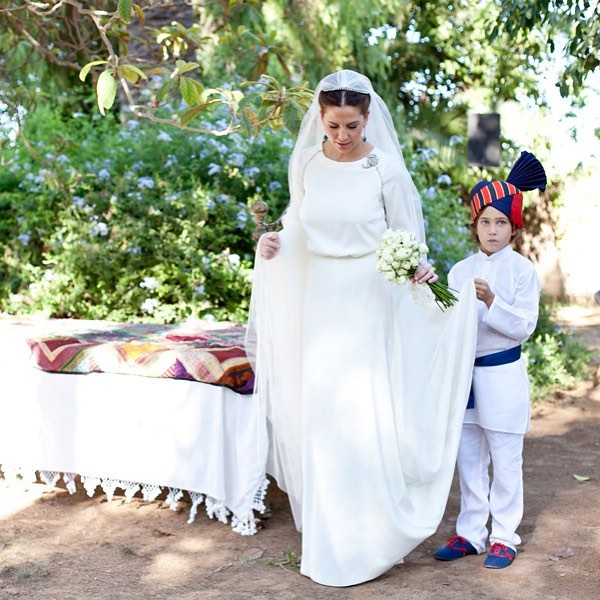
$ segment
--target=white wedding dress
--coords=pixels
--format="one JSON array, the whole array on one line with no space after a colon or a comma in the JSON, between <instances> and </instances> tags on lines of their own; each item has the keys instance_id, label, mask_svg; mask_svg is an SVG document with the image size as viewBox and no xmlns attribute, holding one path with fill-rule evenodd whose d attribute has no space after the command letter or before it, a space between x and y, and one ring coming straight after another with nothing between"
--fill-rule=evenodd
<instances>
[{"instance_id":1,"label":"white wedding dress","mask_svg":"<svg viewBox=\"0 0 600 600\"><path fill-rule=\"evenodd\" d=\"M436 530L445 508L453 472L474 359L476 320L475 297L471 281L462 292L459 304L443 313L417 283L394 287L377 271L374 252L386 228L416 231L419 225L402 199L397 170L391 157L376 149L366 160L340 163L327 158L319 146L304 152L303 199L299 210L288 213L279 256L269 261L257 260L252 312L256 317L258 394L264 399L271 439L270 471L289 495L297 526L302 532L302 573L320 584L343 587L373 579L402 561L404 556Z\"/></svg>"}]
</instances>

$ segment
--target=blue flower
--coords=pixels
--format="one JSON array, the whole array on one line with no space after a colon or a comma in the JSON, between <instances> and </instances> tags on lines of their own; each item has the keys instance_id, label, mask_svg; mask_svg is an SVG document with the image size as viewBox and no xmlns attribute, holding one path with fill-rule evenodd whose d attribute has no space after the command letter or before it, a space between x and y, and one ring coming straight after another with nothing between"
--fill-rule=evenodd
<instances>
[{"instance_id":1,"label":"blue flower","mask_svg":"<svg viewBox=\"0 0 600 600\"><path fill-rule=\"evenodd\" d=\"M26 247L29 243L31 237L31 233L28 231L27 233L21 234L18 236L18 240Z\"/></svg>"},{"instance_id":2,"label":"blue flower","mask_svg":"<svg viewBox=\"0 0 600 600\"><path fill-rule=\"evenodd\" d=\"M426 160L430 159L439 154L438 150L434 148L418 148L418 153Z\"/></svg>"},{"instance_id":3,"label":"blue flower","mask_svg":"<svg viewBox=\"0 0 600 600\"><path fill-rule=\"evenodd\" d=\"M41 169L38 174L38 175L33 177L33 180L37 183L44 183L46 180L51 174L49 170L45 169Z\"/></svg>"},{"instance_id":4,"label":"blue flower","mask_svg":"<svg viewBox=\"0 0 600 600\"><path fill-rule=\"evenodd\" d=\"M238 152L231 154L229 158L232 164L241 167L244 165L245 158L243 154Z\"/></svg>"},{"instance_id":5,"label":"blue flower","mask_svg":"<svg viewBox=\"0 0 600 600\"><path fill-rule=\"evenodd\" d=\"M437 183L441 185L449 185L453 182L448 174L440 174L437 179Z\"/></svg>"},{"instance_id":6,"label":"blue flower","mask_svg":"<svg viewBox=\"0 0 600 600\"><path fill-rule=\"evenodd\" d=\"M139 177L137 181L138 188L142 189L146 188L147 189L153 189L155 186L154 180L150 177L146 176L142 176L144 177Z\"/></svg>"},{"instance_id":7,"label":"blue flower","mask_svg":"<svg viewBox=\"0 0 600 600\"><path fill-rule=\"evenodd\" d=\"M237 214L236 218L237 224L238 227L243 228L246 224L248 220L248 214L246 210L245 209L241 209Z\"/></svg>"},{"instance_id":8,"label":"blue flower","mask_svg":"<svg viewBox=\"0 0 600 600\"><path fill-rule=\"evenodd\" d=\"M157 136L157 140L162 141L171 142L172 140L171 136L167 133L163 131L160 131Z\"/></svg>"},{"instance_id":9,"label":"blue flower","mask_svg":"<svg viewBox=\"0 0 600 600\"><path fill-rule=\"evenodd\" d=\"M221 170L221 166L220 166L215 163L210 163L208 167L208 175L213 175L220 172Z\"/></svg>"},{"instance_id":10,"label":"blue flower","mask_svg":"<svg viewBox=\"0 0 600 600\"><path fill-rule=\"evenodd\" d=\"M254 166L244 169L244 174L249 177L253 177L260 173L260 169L258 167Z\"/></svg>"},{"instance_id":11,"label":"blue flower","mask_svg":"<svg viewBox=\"0 0 600 600\"><path fill-rule=\"evenodd\" d=\"M101 236L106 236L108 233L108 227L106 223L102 222L97 222L92 225L92 229L91 231L92 235L96 236L100 235Z\"/></svg>"},{"instance_id":12,"label":"blue flower","mask_svg":"<svg viewBox=\"0 0 600 600\"><path fill-rule=\"evenodd\" d=\"M435 198L436 194L436 189L434 186L430 186L430 187L426 189L423 193L423 194L427 199L431 199Z\"/></svg>"},{"instance_id":13,"label":"blue flower","mask_svg":"<svg viewBox=\"0 0 600 600\"><path fill-rule=\"evenodd\" d=\"M103 181L107 181L111 178L111 174L110 173L107 169L104 168L99 171L97 176L99 180Z\"/></svg>"}]
</instances>

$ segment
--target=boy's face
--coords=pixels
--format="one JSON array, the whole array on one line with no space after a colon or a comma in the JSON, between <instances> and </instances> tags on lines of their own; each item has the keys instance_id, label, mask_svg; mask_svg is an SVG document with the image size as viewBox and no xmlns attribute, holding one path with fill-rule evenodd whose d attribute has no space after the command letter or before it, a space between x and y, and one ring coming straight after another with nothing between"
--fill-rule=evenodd
<instances>
[{"instance_id":1,"label":"boy's face","mask_svg":"<svg viewBox=\"0 0 600 600\"><path fill-rule=\"evenodd\" d=\"M507 216L503 213L491 206L487 206L479 215L477 220L476 231L479 241L481 250L488 256L503 249L509 244L516 229Z\"/></svg>"}]
</instances>

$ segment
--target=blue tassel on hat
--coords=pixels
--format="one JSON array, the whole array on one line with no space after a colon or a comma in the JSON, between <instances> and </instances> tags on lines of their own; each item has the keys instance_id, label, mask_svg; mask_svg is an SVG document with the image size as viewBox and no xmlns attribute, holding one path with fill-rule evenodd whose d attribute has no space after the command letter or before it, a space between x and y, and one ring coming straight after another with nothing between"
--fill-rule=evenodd
<instances>
[{"instance_id":1,"label":"blue tassel on hat","mask_svg":"<svg viewBox=\"0 0 600 600\"><path fill-rule=\"evenodd\" d=\"M521 191L526 191L535 189L546 190L547 180L545 171L539 160L531 152L523 151L520 156L514 164L506 180L507 182L512 184Z\"/></svg>"}]
</instances>

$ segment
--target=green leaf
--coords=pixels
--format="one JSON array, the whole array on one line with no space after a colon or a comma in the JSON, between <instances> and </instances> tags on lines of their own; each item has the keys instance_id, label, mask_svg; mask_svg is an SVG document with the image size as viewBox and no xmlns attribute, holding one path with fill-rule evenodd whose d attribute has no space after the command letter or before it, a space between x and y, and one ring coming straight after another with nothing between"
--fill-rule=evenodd
<instances>
[{"instance_id":1,"label":"green leaf","mask_svg":"<svg viewBox=\"0 0 600 600\"><path fill-rule=\"evenodd\" d=\"M206 102L209 97L213 95L217 95L221 93L221 90L220 90L216 88L206 88L202 93L201 102Z\"/></svg>"},{"instance_id":2,"label":"green leaf","mask_svg":"<svg viewBox=\"0 0 600 600\"><path fill-rule=\"evenodd\" d=\"M119 0L118 5L118 11L121 18L125 23L129 23L130 19L132 4L132 0Z\"/></svg>"},{"instance_id":3,"label":"green leaf","mask_svg":"<svg viewBox=\"0 0 600 600\"><path fill-rule=\"evenodd\" d=\"M181 66L177 65L179 70L181 74L191 71L200 67L199 63L191 62L189 63L185 63ZM177 63L180 63L184 61L182 61L177 61Z\"/></svg>"},{"instance_id":4,"label":"green leaf","mask_svg":"<svg viewBox=\"0 0 600 600\"><path fill-rule=\"evenodd\" d=\"M241 91L237 90L233 90L232 92L231 90L231 95L234 102L238 103L244 98L244 94Z\"/></svg>"},{"instance_id":5,"label":"green leaf","mask_svg":"<svg viewBox=\"0 0 600 600\"><path fill-rule=\"evenodd\" d=\"M138 78L147 79L146 74L137 67L130 64L120 66L120 71L127 80L135 84Z\"/></svg>"},{"instance_id":6,"label":"green leaf","mask_svg":"<svg viewBox=\"0 0 600 600\"><path fill-rule=\"evenodd\" d=\"M144 27L145 21L145 16L143 11L139 5L133 3L133 7L137 14L141 26Z\"/></svg>"},{"instance_id":7,"label":"green leaf","mask_svg":"<svg viewBox=\"0 0 600 600\"><path fill-rule=\"evenodd\" d=\"M288 131L293 134L296 134L299 130L302 120L304 114L300 106L295 101L288 101L283 108L282 115L283 124Z\"/></svg>"},{"instance_id":8,"label":"green leaf","mask_svg":"<svg viewBox=\"0 0 600 600\"><path fill-rule=\"evenodd\" d=\"M249 135L254 135L257 131L257 115L249 109L245 108L238 113L238 117L240 121L240 125L245 133Z\"/></svg>"},{"instance_id":9,"label":"green leaf","mask_svg":"<svg viewBox=\"0 0 600 600\"><path fill-rule=\"evenodd\" d=\"M275 54L278 61L280 65L288 77L289 78L291 78L291 72L282 54L278 52L275 53Z\"/></svg>"},{"instance_id":10,"label":"green leaf","mask_svg":"<svg viewBox=\"0 0 600 600\"><path fill-rule=\"evenodd\" d=\"M591 477L587 476L582 476L577 474L573 474L573 476L577 481L582 482L588 481L591 480Z\"/></svg>"},{"instance_id":11,"label":"green leaf","mask_svg":"<svg viewBox=\"0 0 600 600\"><path fill-rule=\"evenodd\" d=\"M180 116L180 126L184 126L186 125L201 112L210 106L218 103L221 101L210 101L193 107Z\"/></svg>"},{"instance_id":12,"label":"green leaf","mask_svg":"<svg viewBox=\"0 0 600 600\"><path fill-rule=\"evenodd\" d=\"M180 77L180 81L179 85L182 96L185 102L190 106L194 106L202 101L203 86L193 79L186 77Z\"/></svg>"},{"instance_id":13,"label":"green leaf","mask_svg":"<svg viewBox=\"0 0 600 600\"><path fill-rule=\"evenodd\" d=\"M247 109L254 113L259 110L262 104L261 96L256 95L246 96L239 101L238 106L238 111L242 111Z\"/></svg>"},{"instance_id":14,"label":"green leaf","mask_svg":"<svg viewBox=\"0 0 600 600\"><path fill-rule=\"evenodd\" d=\"M190 109L180 116L180 124L182 127L185 126L193 119L203 110L208 106L205 104L203 105L199 105L194 107Z\"/></svg>"},{"instance_id":15,"label":"green leaf","mask_svg":"<svg viewBox=\"0 0 600 600\"><path fill-rule=\"evenodd\" d=\"M170 74L169 70L163 67L156 67L147 71L147 75L162 74Z\"/></svg>"},{"instance_id":16,"label":"green leaf","mask_svg":"<svg viewBox=\"0 0 600 600\"><path fill-rule=\"evenodd\" d=\"M156 102L159 103L163 100L169 91L173 86L175 84L175 80L168 80L158 91L156 95Z\"/></svg>"},{"instance_id":17,"label":"green leaf","mask_svg":"<svg viewBox=\"0 0 600 600\"><path fill-rule=\"evenodd\" d=\"M101 64L107 64L108 61L104 60L96 60L98 61L93 61L84 65L79 74L80 81L84 81L87 76L87 75L92 67Z\"/></svg>"},{"instance_id":18,"label":"green leaf","mask_svg":"<svg viewBox=\"0 0 600 600\"><path fill-rule=\"evenodd\" d=\"M259 122L260 121L264 121L270 114L272 109L269 106L263 105L259 108L258 115Z\"/></svg>"},{"instance_id":19,"label":"green leaf","mask_svg":"<svg viewBox=\"0 0 600 600\"><path fill-rule=\"evenodd\" d=\"M101 114L105 114L104 109L110 109L114 102L116 96L117 84L114 78L112 68L101 73L98 79L97 86L98 103Z\"/></svg>"}]
</instances>

